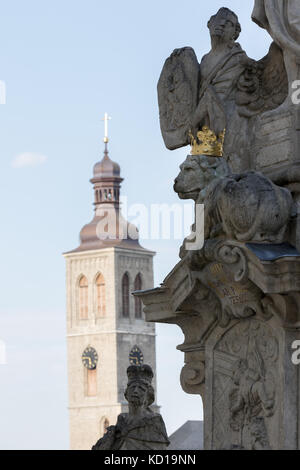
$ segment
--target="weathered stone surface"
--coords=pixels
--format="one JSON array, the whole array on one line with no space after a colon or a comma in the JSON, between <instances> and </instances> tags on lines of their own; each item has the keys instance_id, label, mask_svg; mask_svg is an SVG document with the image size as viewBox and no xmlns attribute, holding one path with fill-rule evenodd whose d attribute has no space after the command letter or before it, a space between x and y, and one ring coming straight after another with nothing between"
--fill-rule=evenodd
<instances>
[{"instance_id":1,"label":"weathered stone surface","mask_svg":"<svg viewBox=\"0 0 300 470\"><path fill-rule=\"evenodd\" d=\"M248 320L232 325L221 333L216 331L207 346L207 352L210 351L211 368L207 370L207 382L212 394L208 404L213 410L213 414L209 429L206 433L205 440L211 449L236 449L255 450L276 448L278 444L278 424L279 407L275 406L279 394L277 379L278 364L279 354L278 341L272 329L264 323L256 320Z\"/></svg>"},{"instance_id":2,"label":"weathered stone surface","mask_svg":"<svg viewBox=\"0 0 300 470\"><path fill-rule=\"evenodd\" d=\"M273 39L284 52L285 59L285 63L289 79L289 85L298 78L298 58L300 54L300 5L298 0L290 0L286 1L278 0L255 0L255 6L252 14L252 18L258 25L267 30Z\"/></svg>"},{"instance_id":3,"label":"weathered stone surface","mask_svg":"<svg viewBox=\"0 0 300 470\"><path fill-rule=\"evenodd\" d=\"M267 178L258 172L250 172L242 174L222 176L226 171L223 160L208 157L188 156L186 160L181 166L181 172L175 180L174 189L182 199L194 199L197 205L205 202L205 238L212 238L218 236L224 236L242 241L257 241L262 242L267 241L275 243L281 242L286 239L287 224L290 221L293 201L289 190L275 185Z\"/></svg>"},{"instance_id":4,"label":"weathered stone surface","mask_svg":"<svg viewBox=\"0 0 300 470\"><path fill-rule=\"evenodd\" d=\"M128 384L125 393L125 397L129 405L129 413L123 413L119 415L116 425L108 427L105 435L93 446L92 450L164 450L169 444L168 438L163 420L160 414L153 412L149 407L154 401L154 390L151 384L153 376L153 372L150 366L146 365L137 366L133 365L127 368Z\"/></svg>"},{"instance_id":5,"label":"weathered stone surface","mask_svg":"<svg viewBox=\"0 0 300 470\"><path fill-rule=\"evenodd\" d=\"M271 43L269 54L259 61L249 61L239 79L237 85L236 102L238 106L238 111L240 116L244 116L249 118L263 112L275 109L284 102L288 95L288 80L283 58L282 50L275 43Z\"/></svg>"},{"instance_id":6,"label":"weathered stone surface","mask_svg":"<svg viewBox=\"0 0 300 470\"><path fill-rule=\"evenodd\" d=\"M205 411L205 449L298 449L300 445L296 431L298 424L297 415L300 404L298 390L299 370L291 361L293 341L299 340L300 311L299 274L295 272L295 260L299 272L299 255L266 262L259 260L244 243L225 240L208 240L202 252L193 255L192 266L189 257L185 257L174 269L159 289L140 294L145 304L146 320L180 325L185 337L184 343L177 348L185 353L185 362L180 379L182 387L187 393L202 395ZM286 276L290 265L292 273ZM277 263L282 274L276 269Z\"/></svg>"},{"instance_id":7,"label":"weathered stone surface","mask_svg":"<svg viewBox=\"0 0 300 470\"><path fill-rule=\"evenodd\" d=\"M160 112L162 134L167 148L173 149L190 144L192 135L196 139L198 130L207 125L218 136L226 128L224 147L224 156L234 174L252 169L262 171L268 175L270 168L276 165L278 170L284 171L295 161L300 161L299 153L297 149L300 142L299 114L292 102L291 96L295 89L293 82L300 79L299 59L300 51L300 4L295 0L289 0L289 5L279 0L268 2L257 0L253 14L253 20L268 31L274 40L267 55L259 61L251 60L236 41L241 29L237 16L228 9L222 8L208 23L212 46L210 52L204 56L197 68L197 60L193 49L189 48L176 49L166 62L158 86L158 97Z\"/></svg>"},{"instance_id":8,"label":"weathered stone surface","mask_svg":"<svg viewBox=\"0 0 300 470\"><path fill-rule=\"evenodd\" d=\"M195 53L192 48L176 49L165 63L158 85L158 94L162 135L168 149L173 149L187 145L191 142L189 131L196 138L197 133L203 126L207 126L218 135L226 128L227 140L230 133L229 118L235 110L235 89L238 78L244 69L247 57L239 44L235 42L239 35L241 28L236 15L227 8L221 8L218 13L211 18L208 24L212 40L212 49L202 60L199 66Z\"/></svg>"},{"instance_id":9,"label":"weathered stone surface","mask_svg":"<svg viewBox=\"0 0 300 470\"><path fill-rule=\"evenodd\" d=\"M197 221L197 205L204 204L205 239L203 247L191 248L185 239L180 251L180 260L158 289L135 294L144 300L146 320L179 325L184 334L184 343L177 348L185 354L180 380L184 392L200 395L203 399L205 426L205 449L300 449L300 422L299 367L291 360L295 341L300 341L300 115L299 107L293 105L289 92L293 80L299 78L300 28L300 3L295 0L256 0L252 18L270 33L274 41L267 56L259 61L250 60L236 43L240 28L237 17L229 10L223 8L208 23L212 41L212 50L203 59L200 66L200 77L197 107L190 118L192 135L203 125L208 125L216 134L226 123L226 132L223 158L195 155L187 157L175 182L174 189L181 199L192 199L195 203L195 221L192 230L196 238L203 229Z\"/></svg>"},{"instance_id":10,"label":"weathered stone surface","mask_svg":"<svg viewBox=\"0 0 300 470\"><path fill-rule=\"evenodd\" d=\"M199 76L199 65L193 48L186 47L175 51L172 54L166 61L159 80L158 87L158 94L160 105L160 122L162 134L167 148L173 150L182 146L188 145L190 141L188 134L191 127L191 117L196 109L197 103L198 86Z\"/></svg>"}]
</instances>

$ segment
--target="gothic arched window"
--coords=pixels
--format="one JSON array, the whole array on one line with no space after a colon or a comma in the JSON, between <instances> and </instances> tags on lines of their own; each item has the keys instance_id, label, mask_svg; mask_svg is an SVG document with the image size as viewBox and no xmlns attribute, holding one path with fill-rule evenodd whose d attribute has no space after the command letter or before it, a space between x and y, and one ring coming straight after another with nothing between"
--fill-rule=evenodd
<instances>
[{"instance_id":1,"label":"gothic arched window","mask_svg":"<svg viewBox=\"0 0 300 470\"><path fill-rule=\"evenodd\" d=\"M122 313L123 317L129 317L129 277L128 273L125 273L122 279Z\"/></svg>"},{"instance_id":2,"label":"gothic arched window","mask_svg":"<svg viewBox=\"0 0 300 470\"><path fill-rule=\"evenodd\" d=\"M135 317L138 318L142 318L142 303L140 298L136 297L135 298ZM142 280L140 272L136 277L135 279L134 286L134 291L137 291L142 290Z\"/></svg>"},{"instance_id":3,"label":"gothic arched window","mask_svg":"<svg viewBox=\"0 0 300 470\"><path fill-rule=\"evenodd\" d=\"M88 282L86 277L82 276L80 279L79 284L79 319L88 319Z\"/></svg>"},{"instance_id":4,"label":"gothic arched window","mask_svg":"<svg viewBox=\"0 0 300 470\"><path fill-rule=\"evenodd\" d=\"M105 285L105 280L103 275L99 274L96 279L96 315L97 317L101 317L105 316L106 310L106 306Z\"/></svg>"}]
</instances>

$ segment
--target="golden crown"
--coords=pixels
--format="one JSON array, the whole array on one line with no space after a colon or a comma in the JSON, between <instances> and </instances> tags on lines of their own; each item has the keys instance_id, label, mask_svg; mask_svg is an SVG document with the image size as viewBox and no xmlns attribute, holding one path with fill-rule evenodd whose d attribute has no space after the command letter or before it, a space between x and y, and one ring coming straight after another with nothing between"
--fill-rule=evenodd
<instances>
[{"instance_id":1,"label":"golden crown","mask_svg":"<svg viewBox=\"0 0 300 470\"><path fill-rule=\"evenodd\" d=\"M208 128L207 126L203 126L202 130L198 131L196 139L190 131L189 135L191 139L191 147L192 145L191 155L204 155L216 157L223 157L223 148L225 136L225 129L220 134L218 138L215 133Z\"/></svg>"}]
</instances>

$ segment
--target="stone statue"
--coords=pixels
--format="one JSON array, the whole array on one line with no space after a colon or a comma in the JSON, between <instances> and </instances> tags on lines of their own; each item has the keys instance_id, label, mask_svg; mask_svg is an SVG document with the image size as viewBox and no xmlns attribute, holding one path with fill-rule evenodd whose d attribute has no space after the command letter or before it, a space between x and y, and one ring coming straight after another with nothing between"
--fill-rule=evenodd
<instances>
[{"instance_id":1,"label":"stone statue","mask_svg":"<svg viewBox=\"0 0 300 470\"><path fill-rule=\"evenodd\" d=\"M169 442L164 422L160 414L155 413L150 409L150 405L154 402L154 391L151 382L153 377L153 373L151 367L147 365L136 366L132 365L127 368L128 384L125 393L125 397L129 404L129 413L123 413L119 415L116 425L108 427L106 434L93 446L92 450L163 450L167 448Z\"/></svg>"},{"instance_id":2,"label":"stone statue","mask_svg":"<svg viewBox=\"0 0 300 470\"><path fill-rule=\"evenodd\" d=\"M235 107L235 92L237 80L243 71L247 60L247 56L236 41L239 36L241 29L237 16L230 9L222 8L208 21L212 47L210 52L203 57L199 66L194 50L188 47L175 50L165 64L158 85L161 129L167 148L172 150L191 143L191 138L197 138L197 132L204 126L208 126L217 136L222 133L227 126L227 122Z\"/></svg>"},{"instance_id":3,"label":"stone statue","mask_svg":"<svg viewBox=\"0 0 300 470\"><path fill-rule=\"evenodd\" d=\"M232 170L240 172L250 168L255 170L258 165L252 158L257 139L256 125L259 118L263 113L274 110L285 102L288 95L287 57L278 42L271 45L269 52L264 58L258 61L250 59L237 42L241 29L237 15L227 8L222 8L207 22L211 38L211 51L204 56L199 64L193 48L187 47L176 49L166 61L158 83L158 95L161 131L166 147L171 150L191 144L193 154L217 155L206 151L203 138L208 131L213 133L223 146L223 155Z\"/></svg>"},{"instance_id":4,"label":"stone statue","mask_svg":"<svg viewBox=\"0 0 300 470\"><path fill-rule=\"evenodd\" d=\"M267 30L276 44L280 47L284 54L284 61L288 76L290 88L294 80L299 80L300 76L299 71L300 41L300 4L298 0L255 0L254 11L253 9L252 18L258 25Z\"/></svg>"},{"instance_id":5,"label":"stone statue","mask_svg":"<svg viewBox=\"0 0 300 470\"><path fill-rule=\"evenodd\" d=\"M287 98L294 79L298 78L300 50L300 0L256 0L252 19L268 31L274 40L267 55L259 61L251 60L236 42L241 28L237 17L230 9L222 8L208 22L212 47L199 64L192 48L176 49L165 63L158 85L161 130L166 145L170 150L191 144L191 153L182 164L173 188L181 199L192 199L195 203L195 221L191 235L184 242L180 251L180 259L158 288L134 293L144 302L146 321L176 324L183 330L185 341L176 348L184 353L184 365L179 379L184 392L201 395L204 408L204 448L208 450L233 449L259 450L300 449L300 422L299 367L291 355L300 343L300 108ZM204 205L204 228L200 226L197 215L200 203ZM191 243L192 237L199 241L204 231L204 244Z\"/></svg>"},{"instance_id":6,"label":"stone statue","mask_svg":"<svg viewBox=\"0 0 300 470\"><path fill-rule=\"evenodd\" d=\"M290 192L286 189L275 185L263 175L257 172L250 172L242 174L228 174L228 170L223 159L203 156L188 156L186 160L181 166L181 172L175 180L174 189L182 199L193 199L196 204L204 204L205 216L204 226L206 239L221 236L242 241L281 243L287 236L286 232L288 223L291 217L293 201Z\"/></svg>"}]
</instances>

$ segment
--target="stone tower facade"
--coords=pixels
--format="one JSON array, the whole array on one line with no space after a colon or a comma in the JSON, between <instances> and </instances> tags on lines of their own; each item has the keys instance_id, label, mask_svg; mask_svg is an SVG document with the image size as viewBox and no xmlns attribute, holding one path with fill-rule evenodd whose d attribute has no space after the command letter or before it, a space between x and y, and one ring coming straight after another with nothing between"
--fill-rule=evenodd
<instances>
[{"instance_id":1,"label":"stone tower facade","mask_svg":"<svg viewBox=\"0 0 300 470\"><path fill-rule=\"evenodd\" d=\"M75 450L88 449L103 435L107 427L116 423L119 414L128 410L124 396L126 385L126 369L130 363L148 363L156 371L155 346L155 326L145 321L140 299L132 297L131 291L153 288L153 259L154 253L141 247L136 236L136 229L125 221L121 214L119 201L121 184L120 167L109 159L106 138L104 157L94 168L94 174L91 181L94 187L95 199L95 215L92 221L81 230L79 248L64 254L66 261L67 317L67 336L70 436L70 447ZM156 382L154 374L154 387Z\"/></svg>"}]
</instances>

